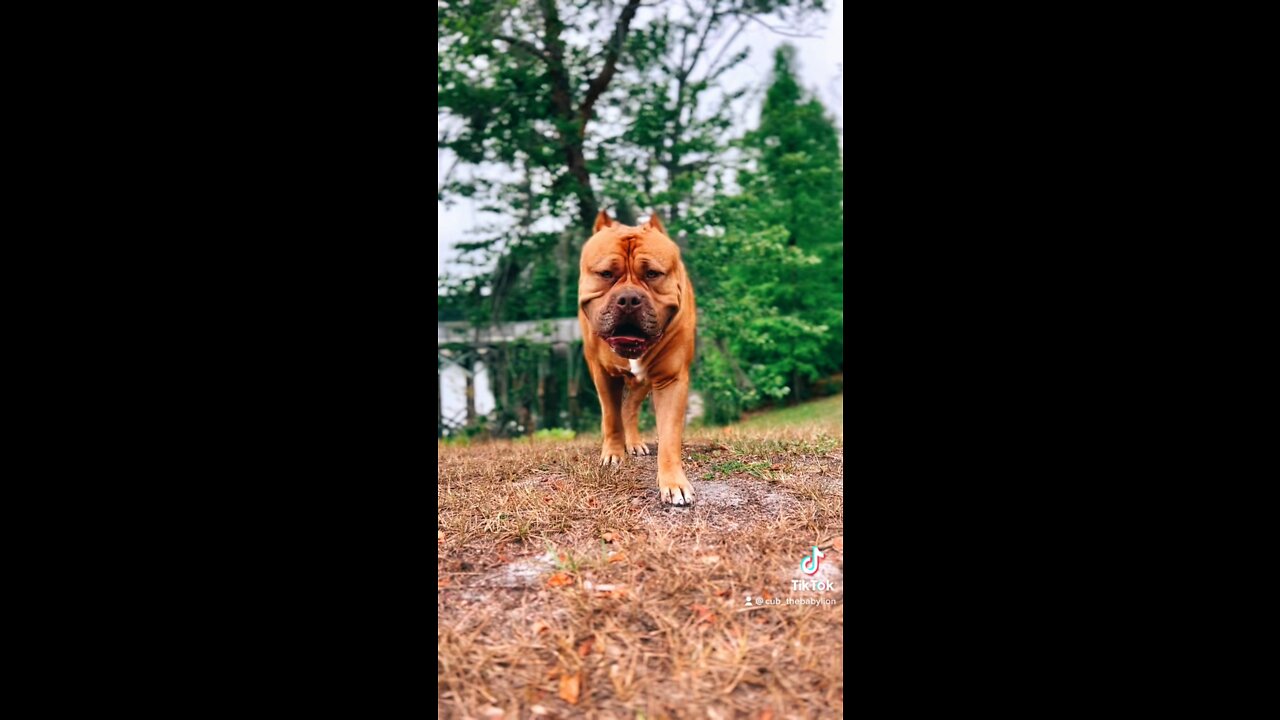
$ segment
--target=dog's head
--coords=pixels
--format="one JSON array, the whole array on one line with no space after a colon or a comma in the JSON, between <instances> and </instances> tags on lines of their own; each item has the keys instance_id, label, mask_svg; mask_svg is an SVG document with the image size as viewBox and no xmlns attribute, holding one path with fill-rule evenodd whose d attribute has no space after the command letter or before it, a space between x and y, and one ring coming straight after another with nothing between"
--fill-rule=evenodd
<instances>
[{"instance_id":1,"label":"dog's head","mask_svg":"<svg viewBox=\"0 0 1280 720\"><path fill-rule=\"evenodd\" d=\"M615 353L624 358L639 358L660 339L679 310L687 281L678 246L668 237L656 213L643 226L635 227L617 224L602 210L596 219L593 235L584 246L580 266L579 307L594 333L606 342Z\"/></svg>"}]
</instances>

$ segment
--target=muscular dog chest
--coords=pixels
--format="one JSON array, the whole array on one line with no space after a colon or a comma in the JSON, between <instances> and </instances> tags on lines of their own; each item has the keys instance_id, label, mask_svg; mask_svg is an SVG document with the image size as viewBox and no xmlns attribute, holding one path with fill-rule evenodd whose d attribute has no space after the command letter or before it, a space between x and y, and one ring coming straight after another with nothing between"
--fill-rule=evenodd
<instances>
[{"instance_id":1,"label":"muscular dog chest","mask_svg":"<svg viewBox=\"0 0 1280 720\"><path fill-rule=\"evenodd\" d=\"M647 375L646 370L637 359L631 359L626 366L619 365L612 363L606 366L610 374L614 376L620 376L630 380L643 383L647 380Z\"/></svg>"}]
</instances>

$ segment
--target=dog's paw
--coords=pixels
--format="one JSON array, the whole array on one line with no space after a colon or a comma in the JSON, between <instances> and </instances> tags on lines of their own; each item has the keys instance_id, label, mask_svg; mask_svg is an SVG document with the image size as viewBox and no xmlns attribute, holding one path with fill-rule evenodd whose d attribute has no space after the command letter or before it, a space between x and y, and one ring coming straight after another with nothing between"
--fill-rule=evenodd
<instances>
[{"instance_id":1,"label":"dog's paw","mask_svg":"<svg viewBox=\"0 0 1280 720\"><path fill-rule=\"evenodd\" d=\"M616 442L612 443L606 442L602 449L600 464L603 467L617 468L622 462L627 452L624 444L620 442Z\"/></svg>"},{"instance_id":2,"label":"dog's paw","mask_svg":"<svg viewBox=\"0 0 1280 720\"><path fill-rule=\"evenodd\" d=\"M651 453L647 445L639 440L627 442L627 450L629 454L635 456L646 455L650 455Z\"/></svg>"},{"instance_id":3,"label":"dog's paw","mask_svg":"<svg viewBox=\"0 0 1280 720\"><path fill-rule=\"evenodd\" d=\"M694 491L682 470L668 478L664 478L660 472L658 480L661 502L674 505L691 505L694 500Z\"/></svg>"}]
</instances>

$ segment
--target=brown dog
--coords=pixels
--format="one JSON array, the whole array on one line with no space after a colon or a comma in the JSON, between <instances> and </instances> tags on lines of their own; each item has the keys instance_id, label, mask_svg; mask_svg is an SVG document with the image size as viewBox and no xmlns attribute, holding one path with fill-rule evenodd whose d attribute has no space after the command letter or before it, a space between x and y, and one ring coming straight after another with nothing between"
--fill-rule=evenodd
<instances>
[{"instance_id":1,"label":"brown dog","mask_svg":"<svg viewBox=\"0 0 1280 720\"><path fill-rule=\"evenodd\" d=\"M617 466L625 454L649 454L638 429L640 405L652 389L658 432L658 483L661 501L679 505L692 503L694 494L681 464L682 440L689 384L689 370L694 356L696 315L693 289L681 260L678 246L669 238L655 213L643 227L618 225L602 210L594 224L594 233L583 248L580 265L579 318L583 333L585 358L601 400L603 444L601 465Z\"/></svg>"}]
</instances>

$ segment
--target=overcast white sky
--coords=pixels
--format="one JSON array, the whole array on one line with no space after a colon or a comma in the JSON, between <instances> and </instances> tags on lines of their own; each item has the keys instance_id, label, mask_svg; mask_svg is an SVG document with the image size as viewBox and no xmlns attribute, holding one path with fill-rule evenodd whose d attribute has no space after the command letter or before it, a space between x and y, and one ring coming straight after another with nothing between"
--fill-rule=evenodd
<instances>
[{"instance_id":1,"label":"overcast white sky","mask_svg":"<svg viewBox=\"0 0 1280 720\"><path fill-rule=\"evenodd\" d=\"M830 0L828 14L810 19L805 26L820 38L795 38L778 35L754 23L738 38L738 47L751 47L750 58L722 79L726 87L751 86L753 91L763 87L767 82L772 65L773 50L780 44L788 41L797 47L801 83L815 93L843 128L843 76L840 69L843 62L843 0ZM443 203L438 203L438 276L444 274L447 265L451 272L469 273L473 270L449 262L457 256L453 246L466 238L467 231L481 223L482 219L472 203L464 200L447 209ZM760 95L755 95L754 105L746 115L748 126L753 127L758 123ZM442 179L453 159L446 154L440 154L437 179Z\"/></svg>"}]
</instances>

